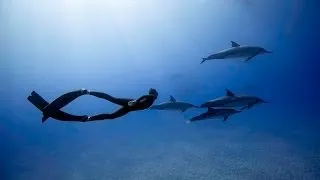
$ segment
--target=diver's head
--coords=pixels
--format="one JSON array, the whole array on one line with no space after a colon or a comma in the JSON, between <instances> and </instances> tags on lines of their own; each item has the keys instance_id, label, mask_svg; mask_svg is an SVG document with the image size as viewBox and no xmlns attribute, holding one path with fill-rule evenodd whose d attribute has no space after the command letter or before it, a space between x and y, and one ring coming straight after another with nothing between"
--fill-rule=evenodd
<instances>
[{"instance_id":1,"label":"diver's head","mask_svg":"<svg viewBox=\"0 0 320 180\"><path fill-rule=\"evenodd\" d=\"M156 89L150 88L149 90L149 94L152 95L153 95L157 98L158 97L158 93Z\"/></svg>"}]
</instances>

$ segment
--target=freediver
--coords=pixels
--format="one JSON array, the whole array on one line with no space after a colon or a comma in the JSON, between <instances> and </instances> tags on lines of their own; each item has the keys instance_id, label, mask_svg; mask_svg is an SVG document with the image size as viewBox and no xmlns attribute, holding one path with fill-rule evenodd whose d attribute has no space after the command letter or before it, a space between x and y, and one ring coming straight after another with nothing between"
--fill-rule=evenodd
<instances>
[{"instance_id":1,"label":"freediver","mask_svg":"<svg viewBox=\"0 0 320 180\"><path fill-rule=\"evenodd\" d=\"M41 111L43 112L42 122L44 122L50 117L51 117L57 120L64 121L73 121L84 122L102 120L110 120L118 118L123 116L130 112L134 111L138 111L148 109L154 102L158 96L158 92L154 89L150 87L148 94L142 96L137 99L120 98L114 97L108 94L102 92L90 91L86 89L82 89L66 93L62 95L56 99L50 104L46 101L38 94L34 90L28 98L29 101ZM90 95L107 100L108 101L121 106L115 111L109 114L100 114L92 116L77 116L66 113L60 110L62 108L76 99L83 95Z\"/></svg>"}]
</instances>

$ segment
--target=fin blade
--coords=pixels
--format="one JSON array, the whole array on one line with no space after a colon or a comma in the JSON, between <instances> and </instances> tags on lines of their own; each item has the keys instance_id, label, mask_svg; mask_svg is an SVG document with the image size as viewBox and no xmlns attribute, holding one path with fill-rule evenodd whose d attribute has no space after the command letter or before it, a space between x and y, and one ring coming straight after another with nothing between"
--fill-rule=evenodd
<instances>
[{"instance_id":1,"label":"fin blade","mask_svg":"<svg viewBox=\"0 0 320 180\"><path fill-rule=\"evenodd\" d=\"M171 94L170 96L170 100L168 101L175 102L176 102L176 100Z\"/></svg>"},{"instance_id":2,"label":"fin blade","mask_svg":"<svg viewBox=\"0 0 320 180\"><path fill-rule=\"evenodd\" d=\"M241 46L237 43L233 41L231 41L232 47L238 47Z\"/></svg>"},{"instance_id":3,"label":"fin blade","mask_svg":"<svg viewBox=\"0 0 320 180\"><path fill-rule=\"evenodd\" d=\"M27 98L29 102L30 102L41 111L43 111L44 108L48 105L50 104L45 100L37 93L34 91L32 91L31 95Z\"/></svg>"},{"instance_id":4,"label":"fin blade","mask_svg":"<svg viewBox=\"0 0 320 180\"><path fill-rule=\"evenodd\" d=\"M226 90L226 95L229 96L235 96L233 92L231 90L227 89Z\"/></svg>"},{"instance_id":5,"label":"fin blade","mask_svg":"<svg viewBox=\"0 0 320 180\"><path fill-rule=\"evenodd\" d=\"M45 115L42 117L42 123L46 123L44 122L50 117Z\"/></svg>"}]
</instances>

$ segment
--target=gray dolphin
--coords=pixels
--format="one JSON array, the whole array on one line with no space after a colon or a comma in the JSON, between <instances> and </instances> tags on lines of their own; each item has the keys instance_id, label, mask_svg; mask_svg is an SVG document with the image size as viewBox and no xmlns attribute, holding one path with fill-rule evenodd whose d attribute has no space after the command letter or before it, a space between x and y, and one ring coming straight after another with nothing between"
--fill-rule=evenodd
<instances>
[{"instance_id":1,"label":"gray dolphin","mask_svg":"<svg viewBox=\"0 0 320 180\"><path fill-rule=\"evenodd\" d=\"M211 55L205 58L202 58L202 62L199 64L201 64L208 60L219 59L226 59L241 58L245 58L245 61L247 61L255 57L256 56L261 54L272 53L272 52L265 49L261 47L255 46L244 45L240 45L237 43L233 41L231 41L232 47L227 49L225 49L217 53Z\"/></svg>"},{"instance_id":2,"label":"gray dolphin","mask_svg":"<svg viewBox=\"0 0 320 180\"><path fill-rule=\"evenodd\" d=\"M149 109L158 110L168 110L179 111L183 112L187 110L187 109L194 108L199 108L198 106L188 103L179 101L175 101L177 100L172 96L170 94L170 100L167 102L166 102L156 105L151 106Z\"/></svg>"},{"instance_id":3,"label":"gray dolphin","mask_svg":"<svg viewBox=\"0 0 320 180\"><path fill-rule=\"evenodd\" d=\"M236 109L230 108L215 108L209 107L206 112L194 117L187 121L187 123L189 123L195 121L199 121L209 119L219 118L223 118L223 121L226 121L229 117L229 116L233 115L237 113L240 113L241 111Z\"/></svg>"},{"instance_id":4,"label":"gray dolphin","mask_svg":"<svg viewBox=\"0 0 320 180\"><path fill-rule=\"evenodd\" d=\"M226 95L215 99L213 100L208 101L204 103L200 106L201 108L210 107L242 107L241 110L253 108L252 107L255 105L263 103L271 103L269 102L264 100L260 98L261 97L247 95L235 94L229 90L227 88L226 90Z\"/></svg>"}]
</instances>

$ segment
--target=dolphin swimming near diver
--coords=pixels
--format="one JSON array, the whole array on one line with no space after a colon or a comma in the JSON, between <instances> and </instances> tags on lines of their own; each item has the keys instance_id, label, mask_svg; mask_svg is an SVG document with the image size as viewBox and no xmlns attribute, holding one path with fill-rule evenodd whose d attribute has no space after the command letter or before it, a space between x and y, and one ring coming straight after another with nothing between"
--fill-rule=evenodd
<instances>
[{"instance_id":1,"label":"dolphin swimming near diver","mask_svg":"<svg viewBox=\"0 0 320 180\"><path fill-rule=\"evenodd\" d=\"M193 122L196 121L206 120L208 119L223 118L223 121L226 121L229 117L230 116L240 112L242 111L231 108L213 108L209 107L207 110L207 112L205 112L199 115L194 117L187 121L187 123Z\"/></svg>"},{"instance_id":2,"label":"dolphin swimming near diver","mask_svg":"<svg viewBox=\"0 0 320 180\"><path fill-rule=\"evenodd\" d=\"M244 62L245 61L248 61L258 55L269 53L273 53L261 47L255 46L244 45L240 45L237 43L233 41L231 41L232 47L227 49L225 49L217 53L211 55L205 58L202 58L202 62L199 64L201 64L208 60L219 59L226 59L241 58L245 58Z\"/></svg>"},{"instance_id":3,"label":"dolphin swimming near diver","mask_svg":"<svg viewBox=\"0 0 320 180\"><path fill-rule=\"evenodd\" d=\"M226 95L215 99L213 100L208 101L204 103L200 106L201 108L210 107L242 107L241 110L248 109L252 108L254 105L265 103L269 103L269 102L262 99L260 97L247 95L235 94L229 90L227 88L226 91Z\"/></svg>"},{"instance_id":4,"label":"dolphin swimming near diver","mask_svg":"<svg viewBox=\"0 0 320 180\"><path fill-rule=\"evenodd\" d=\"M198 106L188 103L179 101L175 101L177 100L172 96L170 94L170 100L167 102L166 102L156 105L151 106L149 109L158 110L168 110L179 111L183 112L187 110L187 109L194 108L199 108Z\"/></svg>"}]
</instances>

